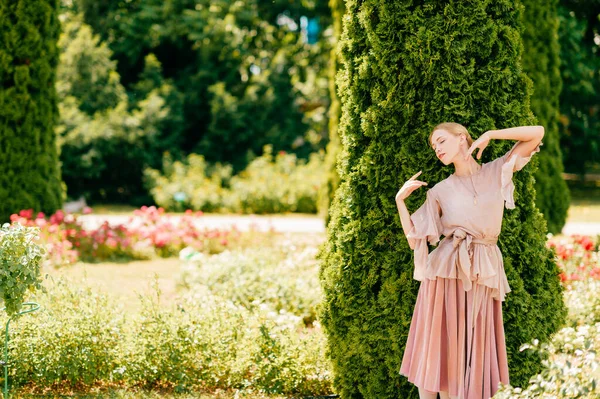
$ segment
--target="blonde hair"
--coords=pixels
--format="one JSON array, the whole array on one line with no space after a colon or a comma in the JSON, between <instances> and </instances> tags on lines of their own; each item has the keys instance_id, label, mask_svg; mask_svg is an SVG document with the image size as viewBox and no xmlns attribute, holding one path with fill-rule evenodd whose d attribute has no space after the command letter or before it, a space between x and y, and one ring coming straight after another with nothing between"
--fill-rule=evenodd
<instances>
[{"instance_id":1,"label":"blonde hair","mask_svg":"<svg viewBox=\"0 0 600 399\"><path fill-rule=\"evenodd\" d=\"M461 136L459 135L464 134L466 138L468 146L472 146L471 145L473 141L471 137L466 128L462 125L458 123L452 122L445 122L437 125L431 132L428 139L430 147L432 145L431 140L434 132L438 130L444 130L456 136Z\"/></svg>"}]
</instances>

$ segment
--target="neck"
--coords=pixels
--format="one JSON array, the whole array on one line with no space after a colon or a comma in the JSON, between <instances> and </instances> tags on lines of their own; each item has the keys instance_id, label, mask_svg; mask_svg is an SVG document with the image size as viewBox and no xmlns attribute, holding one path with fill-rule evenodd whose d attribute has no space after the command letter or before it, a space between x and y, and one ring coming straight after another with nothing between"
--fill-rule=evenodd
<instances>
[{"instance_id":1,"label":"neck","mask_svg":"<svg viewBox=\"0 0 600 399\"><path fill-rule=\"evenodd\" d=\"M454 161L455 170L454 174L458 176L468 176L478 172L481 167L474 159L471 155L467 160L462 159L462 155L458 155L461 159Z\"/></svg>"}]
</instances>

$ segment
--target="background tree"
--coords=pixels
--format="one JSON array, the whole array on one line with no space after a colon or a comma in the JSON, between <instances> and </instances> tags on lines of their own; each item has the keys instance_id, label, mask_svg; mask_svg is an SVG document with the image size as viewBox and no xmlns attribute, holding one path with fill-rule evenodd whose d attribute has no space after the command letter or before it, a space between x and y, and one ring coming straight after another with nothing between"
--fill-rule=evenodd
<instances>
[{"instance_id":1,"label":"background tree","mask_svg":"<svg viewBox=\"0 0 600 399\"><path fill-rule=\"evenodd\" d=\"M326 61L327 42L320 42L311 47L301 38L300 17L319 18L322 28L328 24L325 1L310 1L296 4L285 1L267 2L255 0L234 3L227 0L209 1L169 0L137 0L100 5L86 0L74 1L75 10L83 12L86 21L108 44L114 54L123 86L127 88L138 81L147 53L153 53L161 64L165 78L172 79L176 88L184 95L184 146L187 151L202 153L209 162L230 162L239 171L249 160L246 153L260 154L264 145L272 143L274 150L294 151L306 158L310 152L324 147L327 141L325 113L328 105L327 80L310 72L320 70ZM320 121L316 133L322 137L306 137L316 119ZM321 111L316 115L310 114L316 107Z\"/></svg>"},{"instance_id":2,"label":"background tree","mask_svg":"<svg viewBox=\"0 0 600 399\"><path fill-rule=\"evenodd\" d=\"M562 84L560 69L558 30L559 23L557 11L558 0L549 1L535 0L524 0L524 28L522 36L524 49L523 56L523 69L533 81L533 93L531 99L531 108L539 124L545 127L545 133L543 150L539 155L539 168L535 174L536 204L545 217L549 232L556 234L561 232L566 220L570 199L568 188L562 176L563 168L558 125L559 112L559 100Z\"/></svg>"},{"instance_id":3,"label":"background tree","mask_svg":"<svg viewBox=\"0 0 600 399\"><path fill-rule=\"evenodd\" d=\"M327 142L327 113L329 98L325 65L330 47L328 25L330 18L325 0L312 0L301 2L251 0L242 2L225 1L153 0L101 3L84 0L75 0L64 4L64 13L81 14L98 39L94 47L110 49L110 58L98 65L112 68L128 98L127 108L130 112L146 98L152 89L159 89L163 82L170 87L168 93L159 90L165 112L155 128L165 146L155 145L176 160L191 153L200 153L211 165L218 162L232 164L235 174L241 170L269 144L276 151L292 152L307 160L310 153L324 149ZM133 202L132 198L145 198L138 167L133 167L127 185L115 183L112 177L95 173L88 182L68 179L69 195L76 197L83 193L102 193L102 200ZM83 169L90 169L85 162L91 156L97 158L114 147L94 145L101 142L94 138L85 149L79 150L72 171L83 161ZM306 28L307 24L315 27L315 20L320 28L316 43ZM160 72L148 72L147 56L159 67ZM80 105L78 109L92 115L83 105L88 102L73 92ZM161 157L153 154L149 159L160 161Z\"/></svg>"},{"instance_id":4,"label":"background tree","mask_svg":"<svg viewBox=\"0 0 600 399\"><path fill-rule=\"evenodd\" d=\"M142 177L145 168L161 166L163 152L168 152L176 156L180 151L182 136L181 122L182 106L181 95L162 76L161 66L152 54L146 57L146 66L140 75L140 79L128 92L121 83L111 51L83 20L81 15L66 12L62 14L63 32L59 40L60 58L57 87L61 100L59 105L60 119L57 129L61 155L63 177L71 196L85 195L89 201L116 201L125 199L132 204L140 205L151 201L143 184Z\"/></svg>"},{"instance_id":5,"label":"background tree","mask_svg":"<svg viewBox=\"0 0 600 399\"><path fill-rule=\"evenodd\" d=\"M423 170L422 178L431 186L449 175L451 168L443 168L426 142L430 129L441 121L463 122L475 137L489 129L531 124L534 120L529 108L531 82L522 71L520 60L522 52L520 3L511 1L401 3L377 0L348 0L340 53L345 71L339 81L342 106L340 133L342 140L341 183L333 203L327 241L322 250L320 275L325 295L321 318L328 337L328 351L334 367L334 383L343 398L417 398L416 389L398 374L419 283L413 279L413 255L401 229L394 196L401 184L419 170ZM506 271L512 290L503 306L511 382L520 386L541 369L540 359L519 351L520 345L535 338L543 342L562 324L565 314L557 268L545 243L545 222L535 206L532 194L534 162L515 176L518 209L506 212L499 244L504 257ZM484 155L485 163L503 154L514 144L508 141L494 141ZM423 201L426 190L421 190L410 197L406 204L413 212Z\"/></svg>"},{"instance_id":6,"label":"background tree","mask_svg":"<svg viewBox=\"0 0 600 399\"><path fill-rule=\"evenodd\" d=\"M332 16L333 34L335 42L330 52L329 65L329 89L331 100L329 111L329 142L327 146L326 159L327 174L325 183L321 189L319 201L319 212L325 219L326 226L330 221L329 209L335 192L339 186L340 179L337 169L337 159L340 153L341 144L338 129L339 120L341 115L341 107L339 98L337 93L336 76L341 65L338 61L338 43L341 36L343 19L345 8L343 0L330 0L329 5L331 9Z\"/></svg>"},{"instance_id":7,"label":"background tree","mask_svg":"<svg viewBox=\"0 0 600 399\"><path fill-rule=\"evenodd\" d=\"M62 187L54 129L58 115L55 84L58 55L57 43L60 27L58 16L58 0L19 0L8 2L3 2L0 6L0 118L0 200L0 219L7 221L11 213L27 208L50 213L62 206Z\"/></svg>"},{"instance_id":8,"label":"background tree","mask_svg":"<svg viewBox=\"0 0 600 399\"><path fill-rule=\"evenodd\" d=\"M561 149L563 150L565 170L570 173L583 174L587 172L600 171L600 106L599 98L600 88L600 57L599 46L597 37L600 32L600 0L560 0L559 14L560 20L559 35L560 43L561 74L563 82L563 89L560 96L560 111Z\"/></svg>"}]
</instances>

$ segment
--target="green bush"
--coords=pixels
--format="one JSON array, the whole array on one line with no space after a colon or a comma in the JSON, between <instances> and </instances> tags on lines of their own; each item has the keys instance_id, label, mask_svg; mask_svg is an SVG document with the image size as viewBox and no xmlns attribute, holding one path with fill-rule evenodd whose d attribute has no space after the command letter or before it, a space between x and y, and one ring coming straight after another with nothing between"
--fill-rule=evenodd
<instances>
[{"instance_id":1,"label":"green bush","mask_svg":"<svg viewBox=\"0 0 600 399\"><path fill-rule=\"evenodd\" d=\"M57 96L55 85L58 56L57 42L60 29L58 17L59 0L20 0L2 3L0 10L0 94L0 185L0 222L7 222L11 214L29 208L51 214L62 206L63 190L54 129L58 119Z\"/></svg>"},{"instance_id":2,"label":"green bush","mask_svg":"<svg viewBox=\"0 0 600 399\"><path fill-rule=\"evenodd\" d=\"M226 187L231 179L232 167L219 165L209 166L202 155L190 154L185 161L173 161L169 155L164 157L163 162L162 172L156 169L146 169L144 173L147 185L155 203L167 210L174 211L181 211L189 209L198 210L205 212L217 212L226 208L225 203L231 203L231 194Z\"/></svg>"},{"instance_id":3,"label":"green bush","mask_svg":"<svg viewBox=\"0 0 600 399\"><path fill-rule=\"evenodd\" d=\"M88 287L79 288L66 281L61 280L46 285L49 293L36 297L41 306L39 311L26 316L11 324L10 355L11 359L10 378L11 383L17 385L31 384L46 387L61 384L72 386L90 385L98 381L110 382L118 376L113 373L121 363L122 343L125 335L123 310L119 308L104 295L98 294Z\"/></svg>"},{"instance_id":4,"label":"green bush","mask_svg":"<svg viewBox=\"0 0 600 399\"><path fill-rule=\"evenodd\" d=\"M13 384L41 391L54 387L73 388L85 391L96 385L116 384L125 387L167 388L177 391L230 389L291 395L315 395L331 393L330 366L324 353L324 338L317 322L312 329L303 328L296 319L277 317L258 308L252 312L228 299L197 290L192 294L184 296L174 304L163 304L159 291L154 295L141 297L141 311L135 312L103 294L96 293L88 287L78 287L65 280L46 283L48 293L36 297L43 309L11 324L10 355L11 359L10 378Z\"/></svg>"},{"instance_id":5,"label":"green bush","mask_svg":"<svg viewBox=\"0 0 600 399\"><path fill-rule=\"evenodd\" d=\"M273 155L271 146L266 146L263 155L253 160L245 170L231 179L231 190L235 196L243 213L282 213L287 212L316 213L319 190L323 182L323 153L313 153L307 163L299 159L295 155L282 152Z\"/></svg>"},{"instance_id":6,"label":"green bush","mask_svg":"<svg viewBox=\"0 0 600 399\"><path fill-rule=\"evenodd\" d=\"M39 238L40 230L36 227L24 227L17 223L10 225L6 223L0 228L0 266L2 270L0 274L0 299L4 306L6 313L12 316L20 311L28 291L39 288L41 283L40 272L40 266L46 251L42 244L36 242Z\"/></svg>"},{"instance_id":7,"label":"green bush","mask_svg":"<svg viewBox=\"0 0 600 399\"><path fill-rule=\"evenodd\" d=\"M232 177L231 166L215 165L208 165L202 155L190 154L185 162L173 161L166 156L163 167L164 175L158 169L146 169L145 176L148 186L156 204L168 210L182 210L186 209L201 210L205 212L277 213L288 212L316 213L319 190L323 182L323 153L313 153L308 162L298 159L296 155L283 152L273 155L271 146L265 146L263 155L254 159L245 170Z\"/></svg>"},{"instance_id":8,"label":"green bush","mask_svg":"<svg viewBox=\"0 0 600 399\"><path fill-rule=\"evenodd\" d=\"M435 1L414 3L348 0L346 4L340 54L345 69L338 80L342 109L339 129L342 145L339 167L341 182L332 204L327 243L322 250L320 275L325 295L322 319L328 338L328 352L332 358L335 376L334 385L343 398L417 398L417 389L398 373L419 285L413 278L413 254L402 231L394 196L402 184L421 169L422 178L431 187L451 174L451 168L442 168L427 142L430 129L442 121L453 121L465 124L475 138L487 130L531 124L533 117L529 109L531 82L522 72L521 3L512 1L450 2ZM502 305L511 380L516 385L524 384L541 369L540 359L518 351L521 344L537 338L544 343L563 324L565 314L557 268L545 243L545 221L534 205L533 163L514 176L518 208L505 213L499 245L505 260L505 268L512 291ZM505 154L513 144L509 141L494 141L483 153L483 163ZM407 206L413 213L423 201L427 190L423 188L408 199Z\"/></svg>"},{"instance_id":9,"label":"green bush","mask_svg":"<svg viewBox=\"0 0 600 399\"><path fill-rule=\"evenodd\" d=\"M181 275L180 285L192 290L203 289L224 297L250 310L259 308L273 312L274 317L296 319L302 320L306 325L311 325L316 319L317 307L321 300L321 292L318 282L316 260L315 262L316 251L314 247L303 247L290 242L276 248L271 247L232 252L228 251L215 256L206 256L188 251L182 252L182 256L188 259Z\"/></svg>"}]
</instances>

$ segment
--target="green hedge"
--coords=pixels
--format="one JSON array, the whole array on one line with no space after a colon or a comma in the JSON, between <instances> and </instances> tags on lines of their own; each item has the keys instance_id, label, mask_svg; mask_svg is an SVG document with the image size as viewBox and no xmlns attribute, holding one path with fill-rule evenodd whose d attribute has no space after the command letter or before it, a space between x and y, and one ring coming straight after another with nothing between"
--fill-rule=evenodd
<instances>
[{"instance_id":1,"label":"green hedge","mask_svg":"<svg viewBox=\"0 0 600 399\"><path fill-rule=\"evenodd\" d=\"M417 398L417 390L399 372L419 283L413 279L413 256L401 227L394 196L401 184L419 170L423 170L422 179L429 182L429 187L448 176L452 168L442 168L426 141L431 128L441 121L456 121L467 125L475 138L486 130L532 124L533 116L529 109L531 82L523 73L521 63L521 3L511 1L405 3L374 0L348 0L342 37L341 55L345 71L339 80L342 105L340 134L343 145L340 168L341 182L332 207L327 242L321 254L322 264L320 276L326 294L322 320L328 336L328 351L333 361L335 387L343 398ZM534 205L533 171L537 160L515 176L517 209L506 212L499 244L505 260L505 268L512 290L503 306L511 382L516 385L523 384L541 369L539 357L519 352L520 345L535 338L545 341L563 323L565 314L557 268L545 246L545 221ZM493 141L484 154L485 162L504 154L514 143ZM423 202L426 192L424 188L410 197L406 204L412 212Z\"/></svg>"},{"instance_id":2,"label":"green hedge","mask_svg":"<svg viewBox=\"0 0 600 399\"><path fill-rule=\"evenodd\" d=\"M147 169L145 173L146 182L156 204L168 210L179 211L189 209L207 212L229 212L249 214L282 213L288 212L309 213L317 213L318 197L319 191L323 183L323 153L312 153L308 162L292 154L281 151L275 155L271 146L265 146L264 154L250 162L246 169L234 176L231 166L216 164L210 166L202 155L190 154L184 162L171 160L166 156L163 166L164 174L155 169Z\"/></svg>"},{"instance_id":3,"label":"green hedge","mask_svg":"<svg viewBox=\"0 0 600 399\"><path fill-rule=\"evenodd\" d=\"M0 220L7 221L12 213L29 208L50 214L62 206L62 187L54 129L57 121L58 114L55 84L58 59L57 43L60 27L58 16L59 0L18 0L2 3L0 9L0 121Z\"/></svg>"},{"instance_id":4,"label":"green hedge","mask_svg":"<svg viewBox=\"0 0 600 399\"><path fill-rule=\"evenodd\" d=\"M549 231L554 234L560 233L566 221L567 213L570 201L570 196L566 183L561 175L563 171L562 156L559 139L559 97L562 85L559 54L557 0L550 1L536 0L524 0L523 62L523 69L533 81L533 93L531 99L531 108L541 125L545 127L544 147L539 156L539 169L535 174L536 204L546 219Z\"/></svg>"}]
</instances>

